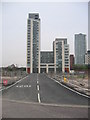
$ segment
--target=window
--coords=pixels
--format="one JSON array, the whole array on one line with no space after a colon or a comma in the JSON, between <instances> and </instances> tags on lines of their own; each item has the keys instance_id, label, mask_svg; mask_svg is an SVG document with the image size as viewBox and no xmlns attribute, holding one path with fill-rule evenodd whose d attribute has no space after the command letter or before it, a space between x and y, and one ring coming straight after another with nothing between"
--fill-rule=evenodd
<instances>
[{"instance_id":1,"label":"window","mask_svg":"<svg viewBox=\"0 0 90 120\"><path fill-rule=\"evenodd\" d=\"M30 64L30 62L27 62L27 64Z\"/></svg>"},{"instance_id":2,"label":"window","mask_svg":"<svg viewBox=\"0 0 90 120\"><path fill-rule=\"evenodd\" d=\"M30 53L30 51L27 52Z\"/></svg>"}]
</instances>

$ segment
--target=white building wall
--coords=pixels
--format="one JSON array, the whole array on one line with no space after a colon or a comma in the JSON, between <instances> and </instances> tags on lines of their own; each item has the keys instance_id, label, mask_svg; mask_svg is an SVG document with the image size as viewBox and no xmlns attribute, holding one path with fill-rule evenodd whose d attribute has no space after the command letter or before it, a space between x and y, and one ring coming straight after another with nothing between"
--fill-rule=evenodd
<instances>
[{"instance_id":1,"label":"white building wall","mask_svg":"<svg viewBox=\"0 0 90 120\"><path fill-rule=\"evenodd\" d=\"M33 73L33 18L31 21L31 33L30 46L30 73Z\"/></svg>"},{"instance_id":2,"label":"white building wall","mask_svg":"<svg viewBox=\"0 0 90 120\"><path fill-rule=\"evenodd\" d=\"M54 71L56 74L56 41L54 41L54 64L55 66Z\"/></svg>"},{"instance_id":3,"label":"white building wall","mask_svg":"<svg viewBox=\"0 0 90 120\"><path fill-rule=\"evenodd\" d=\"M39 56L38 61L38 73L40 73L40 38L41 40L40 35L41 31L40 26L40 21L39 24L39 53L38 58Z\"/></svg>"},{"instance_id":4,"label":"white building wall","mask_svg":"<svg viewBox=\"0 0 90 120\"><path fill-rule=\"evenodd\" d=\"M29 20L27 22L27 43L28 43L28 41L30 41L30 49L29 48L28 44L27 45L27 55L30 50L30 52L30 59L28 55L27 56L27 73L29 73L28 71L30 68L30 73L37 72L40 73L40 23L39 14L35 14L31 13L32 14L28 14L30 15L27 20ZM30 61L30 64L28 64L28 61ZM30 37L29 39L29 35L30 33ZM38 33L38 34L35 33L39 32Z\"/></svg>"},{"instance_id":5,"label":"white building wall","mask_svg":"<svg viewBox=\"0 0 90 120\"><path fill-rule=\"evenodd\" d=\"M62 71L64 74L65 70L65 65L64 60L65 62L64 58L65 60L64 49L64 41L62 41Z\"/></svg>"}]
</instances>

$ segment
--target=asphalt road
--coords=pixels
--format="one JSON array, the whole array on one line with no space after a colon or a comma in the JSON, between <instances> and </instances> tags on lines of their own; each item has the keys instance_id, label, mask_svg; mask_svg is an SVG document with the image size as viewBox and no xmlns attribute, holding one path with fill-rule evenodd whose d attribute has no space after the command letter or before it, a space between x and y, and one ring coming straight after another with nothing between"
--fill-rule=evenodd
<instances>
[{"instance_id":1,"label":"asphalt road","mask_svg":"<svg viewBox=\"0 0 90 120\"><path fill-rule=\"evenodd\" d=\"M19 82L10 88L2 91L2 114L3 118L88 118L88 98L86 98L75 93L65 88L46 76L45 74L30 74L30 75L23 79Z\"/></svg>"}]
</instances>

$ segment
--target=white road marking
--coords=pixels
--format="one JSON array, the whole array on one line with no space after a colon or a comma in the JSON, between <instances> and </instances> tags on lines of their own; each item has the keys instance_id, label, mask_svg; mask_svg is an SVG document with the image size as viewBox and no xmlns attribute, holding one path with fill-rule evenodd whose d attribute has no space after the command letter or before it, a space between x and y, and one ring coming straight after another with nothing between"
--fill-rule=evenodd
<instances>
[{"instance_id":1,"label":"white road marking","mask_svg":"<svg viewBox=\"0 0 90 120\"><path fill-rule=\"evenodd\" d=\"M17 85L16 87L23 88L27 88L32 86L30 85Z\"/></svg>"},{"instance_id":2,"label":"white road marking","mask_svg":"<svg viewBox=\"0 0 90 120\"><path fill-rule=\"evenodd\" d=\"M31 87L31 85L28 86Z\"/></svg>"},{"instance_id":3,"label":"white road marking","mask_svg":"<svg viewBox=\"0 0 90 120\"><path fill-rule=\"evenodd\" d=\"M38 94L38 102L41 103L40 96L39 92ZM37 85L37 90L39 91L40 89L39 85ZM38 78L38 73L37 76L37 84L39 83Z\"/></svg>"},{"instance_id":4,"label":"white road marking","mask_svg":"<svg viewBox=\"0 0 90 120\"><path fill-rule=\"evenodd\" d=\"M37 85L37 89L39 92L39 85Z\"/></svg>"},{"instance_id":5,"label":"white road marking","mask_svg":"<svg viewBox=\"0 0 90 120\"><path fill-rule=\"evenodd\" d=\"M53 80L59 84L67 89L80 95L85 97L90 98L90 97L86 95L74 90L70 88L65 85L62 84L56 80L52 78L48 77L49 78Z\"/></svg>"},{"instance_id":6,"label":"white road marking","mask_svg":"<svg viewBox=\"0 0 90 120\"><path fill-rule=\"evenodd\" d=\"M37 80L38 78L38 73L37 75Z\"/></svg>"},{"instance_id":7,"label":"white road marking","mask_svg":"<svg viewBox=\"0 0 90 120\"><path fill-rule=\"evenodd\" d=\"M46 106L59 107L68 107L72 108L70 107L77 108L88 108L86 109L90 108L90 106L86 105L78 105L64 104L54 104L50 103L52 104L47 103L43 103L39 104L36 102L29 102L16 100L2 99L2 100L10 102L14 102L24 104L29 104L42 105Z\"/></svg>"},{"instance_id":8,"label":"white road marking","mask_svg":"<svg viewBox=\"0 0 90 120\"><path fill-rule=\"evenodd\" d=\"M0 89L0 91L1 91L5 89Z\"/></svg>"},{"instance_id":9,"label":"white road marking","mask_svg":"<svg viewBox=\"0 0 90 120\"><path fill-rule=\"evenodd\" d=\"M24 86L20 85L19 88L20 86L20 88Z\"/></svg>"},{"instance_id":10,"label":"white road marking","mask_svg":"<svg viewBox=\"0 0 90 120\"><path fill-rule=\"evenodd\" d=\"M40 96L39 92L38 95L38 102L41 103Z\"/></svg>"},{"instance_id":11,"label":"white road marking","mask_svg":"<svg viewBox=\"0 0 90 120\"><path fill-rule=\"evenodd\" d=\"M27 77L29 76L27 76L19 80L13 84L7 87L0 90L1 91L8 89L14 86L18 83L20 82Z\"/></svg>"},{"instance_id":12,"label":"white road marking","mask_svg":"<svg viewBox=\"0 0 90 120\"><path fill-rule=\"evenodd\" d=\"M28 86L29 85L25 85L23 86L27 88Z\"/></svg>"}]
</instances>

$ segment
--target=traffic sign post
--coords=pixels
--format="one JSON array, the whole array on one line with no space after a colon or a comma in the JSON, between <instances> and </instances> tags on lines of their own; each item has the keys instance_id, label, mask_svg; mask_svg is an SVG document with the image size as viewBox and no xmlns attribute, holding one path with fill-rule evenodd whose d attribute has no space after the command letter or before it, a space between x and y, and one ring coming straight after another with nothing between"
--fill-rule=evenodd
<instances>
[{"instance_id":1,"label":"traffic sign post","mask_svg":"<svg viewBox=\"0 0 90 120\"><path fill-rule=\"evenodd\" d=\"M3 84L6 85L7 85L8 81L7 80L3 80Z\"/></svg>"}]
</instances>

